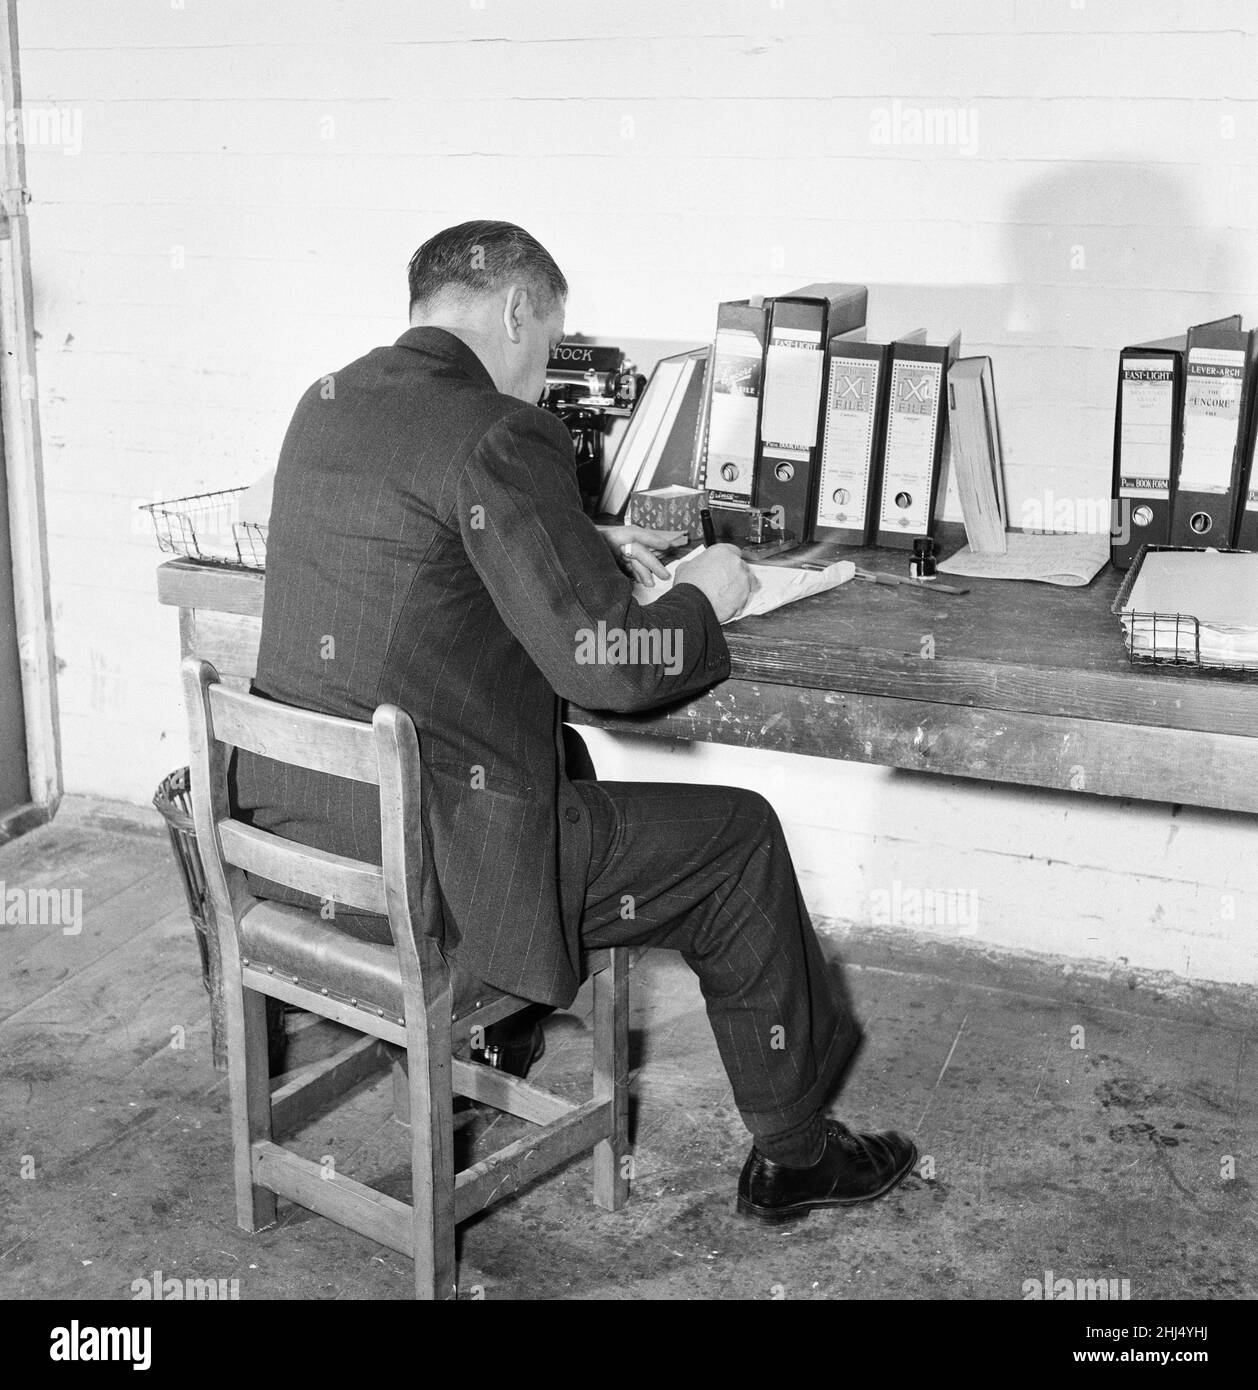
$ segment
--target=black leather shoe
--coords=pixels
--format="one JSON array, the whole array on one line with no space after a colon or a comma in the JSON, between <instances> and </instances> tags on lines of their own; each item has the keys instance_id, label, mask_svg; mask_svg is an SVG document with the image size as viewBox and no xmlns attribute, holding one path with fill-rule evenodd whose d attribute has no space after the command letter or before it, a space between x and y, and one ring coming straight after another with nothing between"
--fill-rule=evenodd
<instances>
[{"instance_id":1,"label":"black leather shoe","mask_svg":"<svg viewBox=\"0 0 1258 1390\"><path fill-rule=\"evenodd\" d=\"M518 1078L524 1079L533 1065L545 1052L545 1036L540 1024L527 1025L522 1029L512 1027L514 1020L508 1019L485 1029L485 1048L471 1050L471 1059L475 1062L502 1070Z\"/></svg>"},{"instance_id":2,"label":"black leather shoe","mask_svg":"<svg viewBox=\"0 0 1258 1390\"><path fill-rule=\"evenodd\" d=\"M814 1209L856 1205L876 1199L895 1188L914 1167L918 1156L914 1141L896 1132L856 1135L836 1120L825 1120L826 1141L822 1157L810 1167L798 1168L774 1163L753 1146L739 1179L737 1211L753 1219L770 1224L802 1219Z\"/></svg>"}]
</instances>

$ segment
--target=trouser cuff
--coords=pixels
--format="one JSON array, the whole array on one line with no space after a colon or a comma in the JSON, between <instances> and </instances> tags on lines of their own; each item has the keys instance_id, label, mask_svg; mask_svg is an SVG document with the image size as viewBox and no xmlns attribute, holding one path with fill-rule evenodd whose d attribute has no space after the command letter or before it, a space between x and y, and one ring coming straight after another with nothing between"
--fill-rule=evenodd
<instances>
[{"instance_id":1,"label":"trouser cuff","mask_svg":"<svg viewBox=\"0 0 1258 1390\"><path fill-rule=\"evenodd\" d=\"M802 1096L785 1108L768 1111L750 1111L739 1108L739 1113L753 1137L775 1135L801 1124L811 1114L821 1110L837 1097L863 1044L864 1033L854 1019L848 1018L843 1028L836 1030L824 1052L815 1079Z\"/></svg>"}]
</instances>

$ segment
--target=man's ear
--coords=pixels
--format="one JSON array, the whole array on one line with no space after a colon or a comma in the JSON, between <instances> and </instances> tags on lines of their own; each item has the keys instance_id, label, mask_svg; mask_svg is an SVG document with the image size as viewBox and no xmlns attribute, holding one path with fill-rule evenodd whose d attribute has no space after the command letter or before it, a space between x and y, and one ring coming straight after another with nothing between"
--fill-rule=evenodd
<instances>
[{"instance_id":1,"label":"man's ear","mask_svg":"<svg viewBox=\"0 0 1258 1390\"><path fill-rule=\"evenodd\" d=\"M528 292L526 287L518 285L510 285L504 301L503 316L504 329L509 340L513 343L520 343L528 300Z\"/></svg>"}]
</instances>

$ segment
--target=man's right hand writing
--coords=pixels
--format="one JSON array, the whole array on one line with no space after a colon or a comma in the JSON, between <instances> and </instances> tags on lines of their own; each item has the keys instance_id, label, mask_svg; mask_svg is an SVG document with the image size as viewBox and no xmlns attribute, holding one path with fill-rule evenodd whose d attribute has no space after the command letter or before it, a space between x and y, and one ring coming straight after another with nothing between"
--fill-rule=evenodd
<instances>
[{"instance_id":1,"label":"man's right hand writing","mask_svg":"<svg viewBox=\"0 0 1258 1390\"><path fill-rule=\"evenodd\" d=\"M719 622L724 623L734 616L746 601L750 594L751 574L735 546L727 544L719 544L708 548L701 554L678 568L675 582L692 584L703 592L709 600Z\"/></svg>"}]
</instances>

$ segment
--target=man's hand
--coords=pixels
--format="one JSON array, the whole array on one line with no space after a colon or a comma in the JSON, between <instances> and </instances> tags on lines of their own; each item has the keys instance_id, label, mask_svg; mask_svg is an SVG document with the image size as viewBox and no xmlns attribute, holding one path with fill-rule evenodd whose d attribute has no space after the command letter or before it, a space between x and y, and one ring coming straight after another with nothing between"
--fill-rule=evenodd
<instances>
[{"instance_id":1,"label":"man's hand","mask_svg":"<svg viewBox=\"0 0 1258 1390\"><path fill-rule=\"evenodd\" d=\"M733 617L746 601L750 594L751 578L750 570L734 546L727 544L717 544L680 566L676 574L676 583L691 583L707 596L719 622L723 623Z\"/></svg>"},{"instance_id":2,"label":"man's hand","mask_svg":"<svg viewBox=\"0 0 1258 1390\"><path fill-rule=\"evenodd\" d=\"M686 532L671 532L635 526L598 527L612 551L620 567L632 579L649 587L653 585L655 576L667 578L667 568L659 557L663 553L686 544L689 538Z\"/></svg>"}]
</instances>

